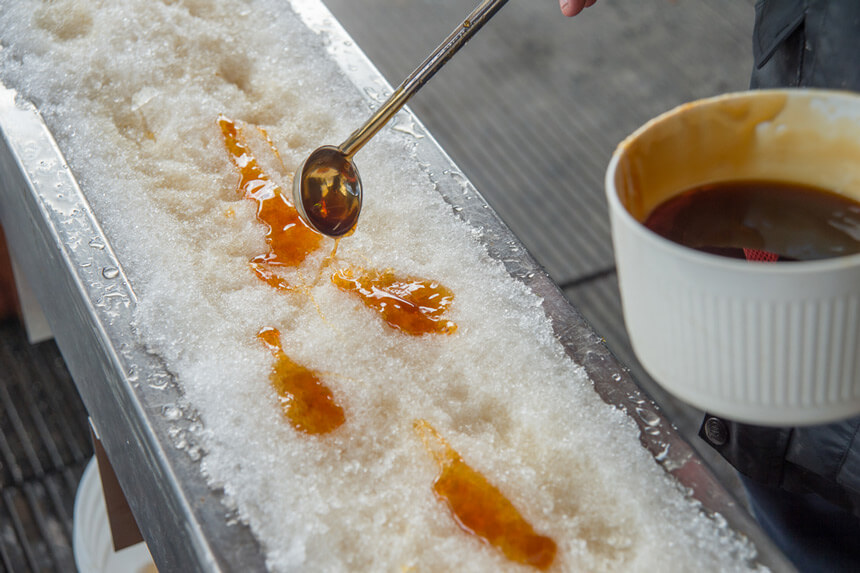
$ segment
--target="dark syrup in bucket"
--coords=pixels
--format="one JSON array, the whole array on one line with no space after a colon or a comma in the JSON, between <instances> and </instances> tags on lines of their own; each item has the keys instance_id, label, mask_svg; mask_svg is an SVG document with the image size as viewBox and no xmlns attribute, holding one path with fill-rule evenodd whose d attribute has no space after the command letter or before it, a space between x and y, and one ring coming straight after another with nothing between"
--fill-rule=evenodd
<instances>
[{"instance_id":1,"label":"dark syrup in bucket","mask_svg":"<svg viewBox=\"0 0 860 573\"><path fill-rule=\"evenodd\" d=\"M830 258L860 253L860 202L823 189L791 183L771 181L731 181L710 184L688 190L671 198L654 209L645 222L645 226L669 240L701 251L739 259L777 261L800 261Z\"/></svg>"}]
</instances>

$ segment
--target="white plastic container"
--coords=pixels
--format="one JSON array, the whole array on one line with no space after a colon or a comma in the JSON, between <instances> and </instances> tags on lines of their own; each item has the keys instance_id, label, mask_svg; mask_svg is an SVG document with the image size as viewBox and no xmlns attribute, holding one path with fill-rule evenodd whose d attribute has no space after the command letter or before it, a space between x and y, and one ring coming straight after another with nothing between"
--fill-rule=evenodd
<instances>
[{"instance_id":1,"label":"white plastic container","mask_svg":"<svg viewBox=\"0 0 860 573\"><path fill-rule=\"evenodd\" d=\"M860 97L848 93L814 90L773 90L730 94L683 105L647 123L619 145L609 165L606 182L619 282L626 326L636 355L652 377L670 392L696 407L734 420L763 425L803 425L830 422L860 413L860 255L813 261L771 264L747 262L699 252L666 240L641 225L653 208L680 192L703 184L731 180L768 180L808 184L860 199Z\"/></svg>"},{"instance_id":2,"label":"white plastic container","mask_svg":"<svg viewBox=\"0 0 860 573\"><path fill-rule=\"evenodd\" d=\"M92 458L84 472L75 497L73 540L73 549L76 565L80 573L157 573L148 549L143 542L117 552L114 551L110 528L96 459Z\"/></svg>"}]
</instances>

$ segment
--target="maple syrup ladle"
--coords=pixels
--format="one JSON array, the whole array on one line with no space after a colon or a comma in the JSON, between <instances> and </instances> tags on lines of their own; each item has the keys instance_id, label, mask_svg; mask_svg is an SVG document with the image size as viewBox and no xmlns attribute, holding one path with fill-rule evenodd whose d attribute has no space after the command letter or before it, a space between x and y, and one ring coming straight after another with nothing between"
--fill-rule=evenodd
<instances>
[{"instance_id":1,"label":"maple syrup ladle","mask_svg":"<svg viewBox=\"0 0 860 573\"><path fill-rule=\"evenodd\" d=\"M400 110L410 97L418 91L508 0L483 0L472 12L396 90L367 122L354 132L339 146L323 146L313 151L297 169L293 182L293 195L295 206L302 219L318 232L333 237L339 237L348 234L356 225L362 205L362 183L352 157Z\"/></svg>"}]
</instances>

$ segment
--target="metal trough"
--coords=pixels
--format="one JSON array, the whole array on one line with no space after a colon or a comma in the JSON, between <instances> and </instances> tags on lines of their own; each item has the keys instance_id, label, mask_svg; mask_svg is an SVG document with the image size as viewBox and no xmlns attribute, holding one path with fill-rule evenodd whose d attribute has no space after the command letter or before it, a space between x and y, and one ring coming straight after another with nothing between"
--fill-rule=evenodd
<instances>
[{"instance_id":1,"label":"metal trough","mask_svg":"<svg viewBox=\"0 0 860 573\"><path fill-rule=\"evenodd\" d=\"M188 427L195 421L167 419L162 410L178 402L180 390L160 360L139 345L131 327L136 295L109 243L38 111L15 99L14 91L0 87L0 217L12 254L35 293L158 566L165 571L265 571L264 554L248 528L232 519L218 492L209 490L196 459L174 446L178 436L191 436ZM640 426L643 446L700 501L706 511L721 514L731 527L749 537L757 546L760 563L778 571L792 570L788 563L647 398L578 313L418 121L410 118L425 137L416 140L418 158L428 166L442 196L466 222L481 230L480 237L491 256L503 262L509 273L543 298L543 306L568 354L585 368L599 394L607 402L624 409ZM319 0L290 0L307 27L327 38L327 51L362 94L383 93L392 89Z\"/></svg>"}]
</instances>

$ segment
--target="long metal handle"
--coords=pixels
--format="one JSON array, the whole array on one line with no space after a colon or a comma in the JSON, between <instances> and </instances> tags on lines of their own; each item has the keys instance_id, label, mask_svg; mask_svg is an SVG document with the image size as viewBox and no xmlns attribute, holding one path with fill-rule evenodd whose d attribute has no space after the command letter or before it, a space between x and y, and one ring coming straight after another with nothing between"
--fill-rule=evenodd
<instances>
[{"instance_id":1,"label":"long metal handle","mask_svg":"<svg viewBox=\"0 0 860 573\"><path fill-rule=\"evenodd\" d=\"M368 121L349 136L339 147L346 157L351 157L361 149L405 104L411 96L415 93L501 8L508 0L483 0L472 12L398 88Z\"/></svg>"}]
</instances>

